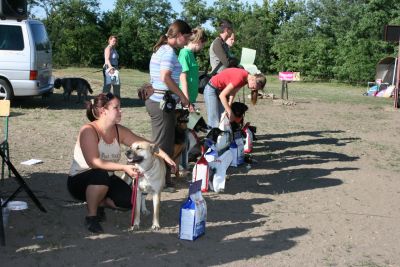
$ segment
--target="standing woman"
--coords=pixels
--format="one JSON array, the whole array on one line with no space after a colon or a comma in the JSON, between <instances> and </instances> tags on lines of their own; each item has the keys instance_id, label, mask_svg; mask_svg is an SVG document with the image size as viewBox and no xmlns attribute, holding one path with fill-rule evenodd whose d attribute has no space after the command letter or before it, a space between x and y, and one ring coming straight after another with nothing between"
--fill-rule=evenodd
<instances>
[{"instance_id":1,"label":"standing woman","mask_svg":"<svg viewBox=\"0 0 400 267\"><path fill-rule=\"evenodd\" d=\"M254 105L257 102L258 90L263 89L266 83L266 79L264 75L260 74L251 75L246 70L239 68L226 68L211 78L204 90L204 99L207 110L208 125L214 128L218 127L222 113L226 112L230 121L234 121L235 117L231 108L234 98L237 93L246 83L251 91L251 100Z\"/></svg>"},{"instance_id":2,"label":"standing woman","mask_svg":"<svg viewBox=\"0 0 400 267\"><path fill-rule=\"evenodd\" d=\"M103 89L103 93L107 93L111 91L111 87L113 87L113 91L114 95L120 98L120 81L119 77L118 64L119 56L115 48L117 44L117 36L111 35L108 40L108 44L104 51L104 57L103 74L104 82Z\"/></svg>"},{"instance_id":3,"label":"standing woman","mask_svg":"<svg viewBox=\"0 0 400 267\"><path fill-rule=\"evenodd\" d=\"M81 127L74 150L74 155L67 183L68 189L73 197L87 203L87 215L85 218L85 224L88 230L94 233L104 232L99 222L104 221L105 217L104 207L129 209L131 206L131 187L119 177L114 174L114 171L123 171L132 177L136 177L138 173L134 165L120 164L121 151L120 144L130 146L137 141L146 141L127 128L119 124L121 120L121 113L120 100L111 93L102 93L87 103L87 109L86 113L90 122ZM158 155L174 168L175 163L160 148Z\"/></svg>"},{"instance_id":4,"label":"standing woman","mask_svg":"<svg viewBox=\"0 0 400 267\"><path fill-rule=\"evenodd\" d=\"M186 97L189 99L190 103L195 103L198 95L199 79L199 67L194 54L204 48L205 44L207 41L207 36L205 30L199 27L198 27L193 30L193 35L190 37L189 42L185 47L180 50L178 59L182 67L182 72L180 80L180 87ZM192 108L191 112L195 111Z\"/></svg>"},{"instance_id":5,"label":"standing woman","mask_svg":"<svg viewBox=\"0 0 400 267\"><path fill-rule=\"evenodd\" d=\"M188 99L179 88L178 84L182 69L181 65L178 60L176 49L184 47L188 42L189 38L192 34L192 30L188 24L181 20L177 20L169 26L167 33L161 36L153 48L153 54L150 63L150 73L151 83L155 93L146 100L146 108L151 120L153 142L157 144L172 158L174 150L175 129L176 121L175 112L169 112L161 109L160 103L167 92L172 94L172 97L176 100L180 99L182 106L186 107L190 104ZM166 186L170 192L174 191L174 185L171 178L171 170L167 167L166 178Z\"/></svg>"}]
</instances>

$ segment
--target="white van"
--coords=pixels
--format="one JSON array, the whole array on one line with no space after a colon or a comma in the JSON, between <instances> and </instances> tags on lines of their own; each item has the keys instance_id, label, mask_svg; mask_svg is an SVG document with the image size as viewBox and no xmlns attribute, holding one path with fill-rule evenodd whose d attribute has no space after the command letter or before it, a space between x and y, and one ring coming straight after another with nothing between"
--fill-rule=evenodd
<instances>
[{"instance_id":1,"label":"white van","mask_svg":"<svg viewBox=\"0 0 400 267\"><path fill-rule=\"evenodd\" d=\"M0 99L11 99L15 96L33 96L53 93L52 64L52 53L49 39L45 27L42 22L35 20L23 20L19 21L10 19L0 20Z\"/></svg>"}]
</instances>

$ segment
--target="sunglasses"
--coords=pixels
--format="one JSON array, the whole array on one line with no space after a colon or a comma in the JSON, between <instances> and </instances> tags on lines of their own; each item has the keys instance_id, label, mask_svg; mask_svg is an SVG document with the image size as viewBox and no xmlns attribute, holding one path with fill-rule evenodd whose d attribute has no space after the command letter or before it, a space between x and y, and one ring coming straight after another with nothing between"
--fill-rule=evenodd
<instances>
[{"instance_id":1,"label":"sunglasses","mask_svg":"<svg viewBox=\"0 0 400 267\"><path fill-rule=\"evenodd\" d=\"M109 92L105 95L108 101L112 100L115 96L114 97L113 93Z\"/></svg>"}]
</instances>

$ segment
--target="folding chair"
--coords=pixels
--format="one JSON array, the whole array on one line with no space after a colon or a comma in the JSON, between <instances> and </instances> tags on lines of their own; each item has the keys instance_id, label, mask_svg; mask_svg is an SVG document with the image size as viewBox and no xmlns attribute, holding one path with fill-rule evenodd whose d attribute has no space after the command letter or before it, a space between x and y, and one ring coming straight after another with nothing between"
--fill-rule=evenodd
<instances>
[{"instance_id":1,"label":"folding chair","mask_svg":"<svg viewBox=\"0 0 400 267\"><path fill-rule=\"evenodd\" d=\"M0 148L5 155L9 158L9 154L8 133L9 122L10 108L10 100L0 100L0 117L4 117L4 125L3 140L0 144ZM1 179L5 179L4 178L6 163L5 159L3 157L2 161L1 174ZM7 166L8 170L8 176L10 179L11 175L11 171L9 167L10 166Z\"/></svg>"}]
</instances>

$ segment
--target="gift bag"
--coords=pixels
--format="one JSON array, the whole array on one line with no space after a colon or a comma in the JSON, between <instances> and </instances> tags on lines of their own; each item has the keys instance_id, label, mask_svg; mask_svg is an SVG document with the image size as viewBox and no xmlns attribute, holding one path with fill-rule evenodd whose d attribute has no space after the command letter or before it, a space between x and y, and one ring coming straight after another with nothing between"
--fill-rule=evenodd
<instances>
[{"instance_id":1,"label":"gift bag","mask_svg":"<svg viewBox=\"0 0 400 267\"><path fill-rule=\"evenodd\" d=\"M230 148L229 150L231 151L232 155L232 161L230 165L230 166L237 167L238 165L238 148L235 142L236 141L232 141L231 146L230 144Z\"/></svg>"},{"instance_id":2,"label":"gift bag","mask_svg":"<svg viewBox=\"0 0 400 267\"><path fill-rule=\"evenodd\" d=\"M236 167L244 163L244 145L241 131L236 131L234 134L234 139L232 142L230 149L233 154L233 159L231 165L232 166Z\"/></svg>"},{"instance_id":3,"label":"gift bag","mask_svg":"<svg viewBox=\"0 0 400 267\"><path fill-rule=\"evenodd\" d=\"M251 130L249 126L250 126L250 123L246 123L242 130L243 131L245 135L244 142L244 153L251 153L253 149L253 144L254 138L253 134L254 134Z\"/></svg>"},{"instance_id":4,"label":"gift bag","mask_svg":"<svg viewBox=\"0 0 400 267\"><path fill-rule=\"evenodd\" d=\"M216 146L217 151L222 151L229 148L230 145L232 140L232 131L230 122L228 117L226 113L223 113L220 120L219 128L222 132L223 130L223 134L219 135L217 139Z\"/></svg>"},{"instance_id":5,"label":"gift bag","mask_svg":"<svg viewBox=\"0 0 400 267\"><path fill-rule=\"evenodd\" d=\"M215 160L209 163L210 168L214 169L215 171L213 178L212 185L213 190L218 193L224 191L225 187L226 176L226 172L232 161L233 157L231 150L227 150L220 156Z\"/></svg>"},{"instance_id":6,"label":"gift bag","mask_svg":"<svg viewBox=\"0 0 400 267\"><path fill-rule=\"evenodd\" d=\"M203 192L207 192L208 190L209 176L210 175L208 162L204 156L204 147L202 147L202 155L195 165L192 172L192 182L200 181L201 179L201 191Z\"/></svg>"},{"instance_id":7,"label":"gift bag","mask_svg":"<svg viewBox=\"0 0 400 267\"><path fill-rule=\"evenodd\" d=\"M207 213L207 208L206 203L201 193L201 182L200 180L190 184L189 189L189 196L185 203L181 205L180 213L179 226L179 238L186 240L194 240L196 239L205 233Z\"/></svg>"}]
</instances>

